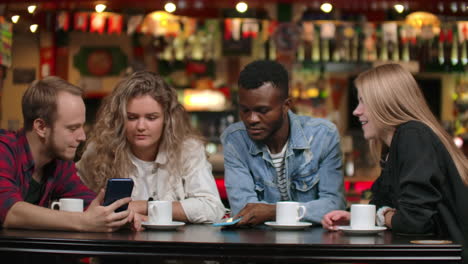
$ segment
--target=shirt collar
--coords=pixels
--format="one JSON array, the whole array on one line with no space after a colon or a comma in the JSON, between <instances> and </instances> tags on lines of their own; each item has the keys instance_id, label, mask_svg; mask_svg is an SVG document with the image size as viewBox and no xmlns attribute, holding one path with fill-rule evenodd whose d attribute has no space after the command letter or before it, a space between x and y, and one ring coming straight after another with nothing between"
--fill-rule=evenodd
<instances>
[{"instance_id":1,"label":"shirt collar","mask_svg":"<svg viewBox=\"0 0 468 264\"><path fill-rule=\"evenodd\" d=\"M25 161L22 165L22 168L23 172L31 170L35 165L27 138L24 129L22 129L17 132L17 138L19 145L23 147L25 155Z\"/></svg>"},{"instance_id":2,"label":"shirt collar","mask_svg":"<svg viewBox=\"0 0 468 264\"><path fill-rule=\"evenodd\" d=\"M155 163L159 165L163 165L167 163L167 153L164 151L159 151L154 162ZM130 157L132 161L137 160L139 159L129 150L128 152Z\"/></svg>"}]
</instances>

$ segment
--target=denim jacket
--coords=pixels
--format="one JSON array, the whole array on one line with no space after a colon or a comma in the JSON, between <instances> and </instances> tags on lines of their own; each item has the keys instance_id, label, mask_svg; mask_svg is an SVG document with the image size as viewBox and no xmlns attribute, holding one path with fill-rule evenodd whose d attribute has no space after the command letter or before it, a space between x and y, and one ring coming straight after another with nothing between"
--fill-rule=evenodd
<instances>
[{"instance_id":1,"label":"denim jacket","mask_svg":"<svg viewBox=\"0 0 468 264\"><path fill-rule=\"evenodd\" d=\"M343 182L341 154L339 136L335 125L327 120L296 115L289 110L288 116L290 121L290 132L286 154L285 166L288 192L290 200L299 202L306 207L305 221L320 223L323 215L331 211L345 208L345 201L343 193ZM233 215L237 214L247 203L268 203L273 204L280 200L280 195L277 184L277 174L266 145L262 143L251 140L243 123L239 122L228 127L221 136L224 151L225 183L230 204Z\"/></svg>"}]
</instances>

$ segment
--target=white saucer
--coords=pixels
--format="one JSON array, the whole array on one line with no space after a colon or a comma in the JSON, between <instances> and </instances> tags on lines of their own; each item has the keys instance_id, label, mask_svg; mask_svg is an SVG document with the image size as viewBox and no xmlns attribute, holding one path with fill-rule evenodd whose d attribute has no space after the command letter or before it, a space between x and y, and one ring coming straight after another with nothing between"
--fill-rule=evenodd
<instances>
[{"instance_id":1,"label":"white saucer","mask_svg":"<svg viewBox=\"0 0 468 264\"><path fill-rule=\"evenodd\" d=\"M283 225L276 223L278 222L270 221L269 221L264 223L265 225L270 226L276 229L281 230L298 230L306 228L312 225L312 223L306 222L297 222L296 224L288 225Z\"/></svg>"},{"instance_id":2,"label":"white saucer","mask_svg":"<svg viewBox=\"0 0 468 264\"><path fill-rule=\"evenodd\" d=\"M175 229L179 227L184 226L185 224L184 222L174 221L171 223L166 225L154 224L153 224L149 222L142 222L142 226L148 229L163 230L170 230Z\"/></svg>"},{"instance_id":3,"label":"white saucer","mask_svg":"<svg viewBox=\"0 0 468 264\"><path fill-rule=\"evenodd\" d=\"M339 226L338 229L346 233L353 234L373 234L381 232L387 229L387 227L383 226L376 226L370 229L354 229L350 227L352 226Z\"/></svg>"}]
</instances>

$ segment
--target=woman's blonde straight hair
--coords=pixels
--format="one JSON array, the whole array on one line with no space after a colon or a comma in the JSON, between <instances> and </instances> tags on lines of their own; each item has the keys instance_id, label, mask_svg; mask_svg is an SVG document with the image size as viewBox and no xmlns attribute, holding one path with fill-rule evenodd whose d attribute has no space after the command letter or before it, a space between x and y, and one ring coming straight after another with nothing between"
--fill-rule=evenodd
<instances>
[{"instance_id":1,"label":"woman's blonde straight hair","mask_svg":"<svg viewBox=\"0 0 468 264\"><path fill-rule=\"evenodd\" d=\"M397 64L383 64L360 74L355 81L355 85L358 89L359 95L365 103L369 115L375 122L376 127L378 131L391 130L401 124L413 120L419 121L431 128L433 132L437 135L448 151L452 158L463 182L468 186L468 160L462 151L456 147L451 136L447 133L433 114L427 104L422 92L413 76L401 66ZM377 139L370 140L371 152L376 159L380 158L383 142Z\"/></svg>"}]
</instances>

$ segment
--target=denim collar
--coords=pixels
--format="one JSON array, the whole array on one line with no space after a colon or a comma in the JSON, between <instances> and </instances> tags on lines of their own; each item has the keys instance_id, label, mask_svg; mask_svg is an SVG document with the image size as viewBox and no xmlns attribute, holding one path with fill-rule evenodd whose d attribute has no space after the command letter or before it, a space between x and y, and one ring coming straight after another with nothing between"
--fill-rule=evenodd
<instances>
[{"instance_id":1,"label":"denim collar","mask_svg":"<svg viewBox=\"0 0 468 264\"><path fill-rule=\"evenodd\" d=\"M309 146L303 129L298 115L295 114L289 109L288 114L290 128L290 132L288 142L287 152L286 154L288 157L291 153L291 149L307 149ZM256 155L262 152L264 153L268 153L267 146L263 143L250 140L250 144L249 151L251 155Z\"/></svg>"}]
</instances>

